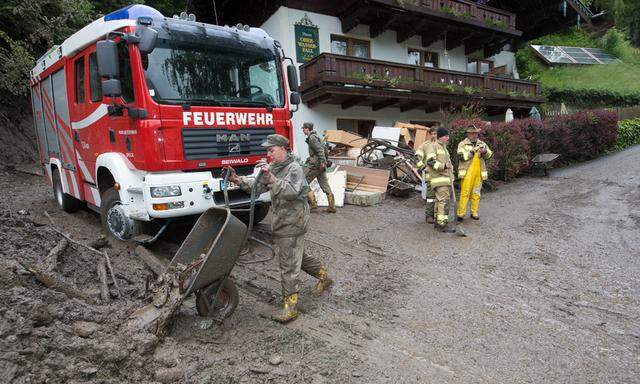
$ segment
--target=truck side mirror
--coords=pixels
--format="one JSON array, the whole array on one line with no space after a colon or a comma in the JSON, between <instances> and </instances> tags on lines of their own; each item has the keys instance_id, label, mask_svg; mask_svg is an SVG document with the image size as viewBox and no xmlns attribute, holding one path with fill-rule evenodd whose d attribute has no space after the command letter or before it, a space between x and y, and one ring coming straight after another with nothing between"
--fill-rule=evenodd
<instances>
[{"instance_id":1,"label":"truck side mirror","mask_svg":"<svg viewBox=\"0 0 640 384\"><path fill-rule=\"evenodd\" d=\"M96 49L98 65L98 70L100 77L116 78L119 77L119 71L117 45L113 40L104 40L96 42Z\"/></svg>"},{"instance_id":2,"label":"truck side mirror","mask_svg":"<svg viewBox=\"0 0 640 384\"><path fill-rule=\"evenodd\" d=\"M148 27L138 28L139 38L138 47L140 52L144 54L151 53L154 49L156 44L158 33L155 29Z\"/></svg>"},{"instance_id":3,"label":"truck side mirror","mask_svg":"<svg viewBox=\"0 0 640 384\"><path fill-rule=\"evenodd\" d=\"M299 89L299 85L297 71L296 67L291 64L287 66L287 80L288 78L289 89L293 92L297 92Z\"/></svg>"},{"instance_id":4,"label":"truck side mirror","mask_svg":"<svg viewBox=\"0 0 640 384\"><path fill-rule=\"evenodd\" d=\"M293 113L298 111L299 109L299 105L301 102L301 97L299 93L297 92L291 92L290 97L290 104L296 106L295 111L293 108L291 111L291 118L293 115Z\"/></svg>"},{"instance_id":5,"label":"truck side mirror","mask_svg":"<svg viewBox=\"0 0 640 384\"><path fill-rule=\"evenodd\" d=\"M290 97L290 104L295 105L299 105L301 102L301 97L299 93L297 92L291 92Z\"/></svg>"},{"instance_id":6,"label":"truck side mirror","mask_svg":"<svg viewBox=\"0 0 640 384\"><path fill-rule=\"evenodd\" d=\"M102 81L102 92L104 96L111 97L118 97L122 95L121 83L119 79L108 79Z\"/></svg>"}]
</instances>

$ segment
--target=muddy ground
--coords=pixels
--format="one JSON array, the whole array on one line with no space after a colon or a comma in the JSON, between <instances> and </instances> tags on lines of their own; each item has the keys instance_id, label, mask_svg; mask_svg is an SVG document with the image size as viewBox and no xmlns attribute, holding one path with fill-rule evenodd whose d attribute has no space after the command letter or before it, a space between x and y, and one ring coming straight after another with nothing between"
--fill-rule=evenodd
<instances>
[{"instance_id":1,"label":"muddy ground","mask_svg":"<svg viewBox=\"0 0 640 384\"><path fill-rule=\"evenodd\" d=\"M337 283L325 297L315 298L308 294L314 281L306 279L302 299L304 312L297 321L282 327L265 317L275 306L280 291L276 261L237 265L232 276L240 288L240 306L221 326L211 325L196 315L193 300L184 304L170 335L161 340L149 336L123 337L119 327L130 312L143 304L145 278L150 275L128 244L112 243L108 249L122 295L111 285L112 303L91 305L44 287L18 265L17 260L36 262L61 240L42 213L48 210L56 223L78 241L93 241L101 235L98 215L86 209L70 215L55 209L52 195L42 178L8 170L0 171L0 373L0 382L27 383L124 383L145 382L232 383L640 383L640 146L585 164L556 171L549 178L525 177L483 196L480 222L463 222L468 238L437 233L424 224L421 199L387 199L381 206L366 208L347 206L336 214L314 213L307 243L308 251L324 259ZM69 247L54 271L94 299L99 300L96 255ZM185 231L175 230L151 248L157 253L169 258L179 245ZM242 261L261 260L269 253L258 247Z\"/></svg>"}]
</instances>

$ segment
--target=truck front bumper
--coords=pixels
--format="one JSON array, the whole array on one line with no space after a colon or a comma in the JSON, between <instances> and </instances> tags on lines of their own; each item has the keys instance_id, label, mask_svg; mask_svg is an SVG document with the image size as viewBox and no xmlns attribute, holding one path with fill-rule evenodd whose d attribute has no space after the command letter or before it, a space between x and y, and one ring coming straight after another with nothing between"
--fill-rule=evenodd
<instances>
[{"instance_id":1,"label":"truck front bumper","mask_svg":"<svg viewBox=\"0 0 640 384\"><path fill-rule=\"evenodd\" d=\"M132 219L147 221L158 218L174 218L200 214L211 207L225 205L222 187L223 179L212 177L211 172L178 172L174 173L149 173L144 176L142 184L127 188L128 201L124 202L128 209L129 215ZM250 204L250 196L236 187L228 191L230 196L230 206L235 207ZM168 197L151 197L151 187L167 187L165 186L180 187L180 195ZM271 201L268 192L256 197L256 201L261 203ZM258 173L254 172L253 177Z\"/></svg>"}]
</instances>

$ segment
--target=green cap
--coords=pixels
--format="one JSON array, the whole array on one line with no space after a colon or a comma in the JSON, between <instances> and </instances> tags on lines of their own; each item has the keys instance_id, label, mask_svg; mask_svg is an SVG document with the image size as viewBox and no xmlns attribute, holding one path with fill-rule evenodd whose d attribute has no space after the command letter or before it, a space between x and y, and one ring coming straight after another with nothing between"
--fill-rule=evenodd
<instances>
[{"instance_id":1,"label":"green cap","mask_svg":"<svg viewBox=\"0 0 640 384\"><path fill-rule=\"evenodd\" d=\"M266 147L278 146L288 148L289 146L289 140L285 137L281 135L277 134L273 134L268 136L266 141L261 144L261 146Z\"/></svg>"},{"instance_id":2,"label":"green cap","mask_svg":"<svg viewBox=\"0 0 640 384\"><path fill-rule=\"evenodd\" d=\"M304 122L302 126L302 129L308 129L313 130L314 124L311 122Z\"/></svg>"}]
</instances>

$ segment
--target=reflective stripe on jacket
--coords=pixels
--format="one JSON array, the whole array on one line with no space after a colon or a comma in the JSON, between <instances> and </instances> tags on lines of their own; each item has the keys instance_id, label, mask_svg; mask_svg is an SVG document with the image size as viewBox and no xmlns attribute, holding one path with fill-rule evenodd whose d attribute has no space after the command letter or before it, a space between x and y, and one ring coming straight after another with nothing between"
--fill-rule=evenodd
<instances>
[{"instance_id":1,"label":"reflective stripe on jacket","mask_svg":"<svg viewBox=\"0 0 640 384\"><path fill-rule=\"evenodd\" d=\"M426 163L430 165L428 173L429 175L429 181L432 188L443 186L450 186L452 175L452 166L450 156L446 146L438 141L428 147L428 151L425 156Z\"/></svg>"},{"instance_id":2,"label":"reflective stripe on jacket","mask_svg":"<svg viewBox=\"0 0 640 384\"><path fill-rule=\"evenodd\" d=\"M434 143L431 141L426 141L420 146L416 152L417 158L418 156L419 161L417 164L418 168L420 168L426 165L426 154L430 152L431 148L431 147ZM428 165L423 173L423 177L425 180L429 180Z\"/></svg>"},{"instance_id":3,"label":"reflective stripe on jacket","mask_svg":"<svg viewBox=\"0 0 640 384\"><path fill-rule=\"evenodd\" d=\"M458 144L457 154L459 158L458 169L458 178L463 179L466 175L468 169L472 159L471 152L472 150L480 156L481 172L482 180L488 180L488 173L485 160L491 159L493 153L484 141L478 140L476 141L475 145L467 138L466 138ZM483 148L487 151L484 155L479 155L479 150Z\"/></svg>"}]
</instances>

